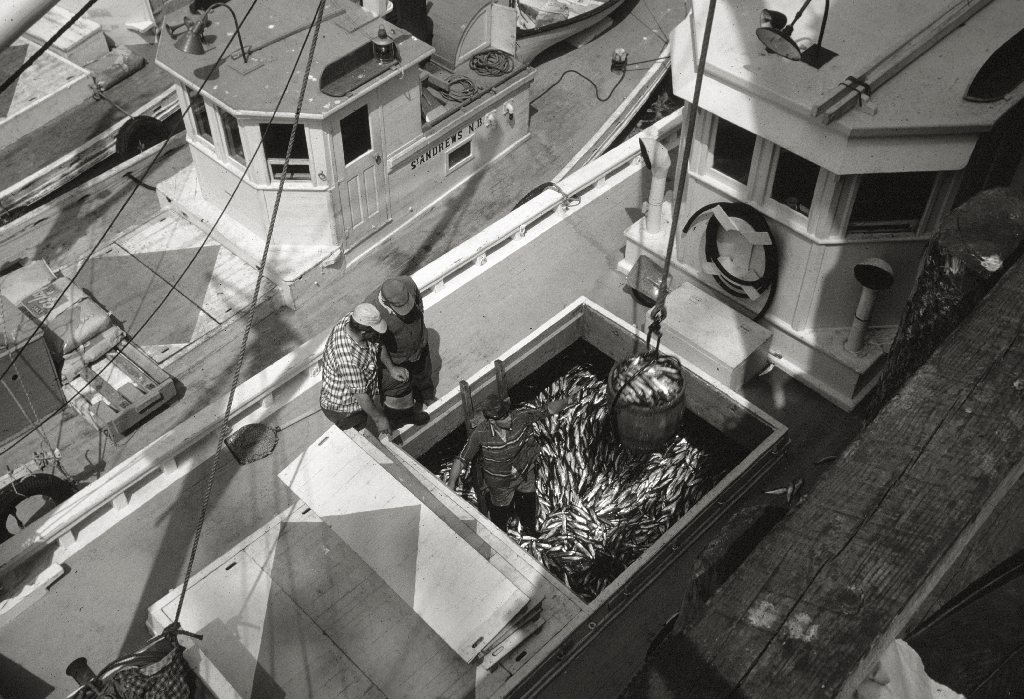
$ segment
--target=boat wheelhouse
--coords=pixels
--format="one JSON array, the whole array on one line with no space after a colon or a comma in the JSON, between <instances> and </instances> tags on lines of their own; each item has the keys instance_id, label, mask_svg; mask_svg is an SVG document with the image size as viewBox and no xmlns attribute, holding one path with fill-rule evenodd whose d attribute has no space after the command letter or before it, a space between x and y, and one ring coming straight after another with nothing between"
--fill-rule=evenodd
<instances>
[{"instance_id":1,"label":"boat wheelhouse","mask_svg":"<svg viewBox=\"0 0 1024 699\"><path fill-rule=\"evenodd\" d=\"M747 315L757 315L772 334L769 350L775 361L844 408L852 408L870 391L917 277L920 259L944 215L981 189L1022 183L1020 128L1024 111L1019 103L1021 68L1000 59L1000 47L1019 45L1024 9L1015 2L928 2L849 4L810 3L791 31L796 53L789 57L773 52L760 39L762 2L717 2L698 109L692 155L687 167L672 267L680 277ZM692 103L709 3L701 0L673 37L673 89L678 96ZM880 261L889 267L891 287L877 290L867 341L860 347L848 347L848 337L863 290L856 266ZM630 229L622 271L629 271L643 254L661 262L668 247L669 224L652 234L640 222ZM985 82L998 82L997 94L981 102L970 90L985 94ZM799 2L774 3L772 10L797 11ZM1004 64L1005 70L993 72L989 57ZM714 204L725 206L715 217Z\"/></svg>"},{"instance_id":2,"label":"boat wheelhouse","mask_svg":"<svg viewBox=\"0 0 1024 699\"><path fill-rule=\"evenodd\" d=\"M162 185L161 192L177 208L245 260L258 261L270 226L279 184L285 179L279 214L287 224L276 233L269 256L268 277L284 288L318 263L360 253L402 227L462 183L524 141L529 135L528 98L534 71L509 57L494 69L476 73L471 66L475 56L498 47L513 47L514 24L505 28L500 6L479 0L464 8L473 20L452 30L435 29L432 46L373 12L347 0L327 1L292 150L285 169L292 120L299 96L303 42L317 3L264 3L253 6L248 17L246 2L214 4L200 16L183 8L165 19L171 28L161 39L157 63L175 77L194 165ZM186 48L184 41L194 35L199 40ZM241 28L234 23L232 12L239 13Z\"/></svg>"}]
</instances>

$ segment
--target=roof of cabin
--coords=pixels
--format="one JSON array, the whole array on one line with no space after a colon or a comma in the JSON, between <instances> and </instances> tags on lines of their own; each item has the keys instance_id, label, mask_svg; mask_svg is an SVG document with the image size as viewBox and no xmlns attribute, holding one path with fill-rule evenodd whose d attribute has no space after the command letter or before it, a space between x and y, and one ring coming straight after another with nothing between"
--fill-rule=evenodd
<instances>
[{"instance_id":1,"label":"roof of cabin","mask_svg":"<svg viewBox=\"0 0 1024 699\"><path fill-rule=\"evenodd\" d=\"M828 11L822 46L838 54L819 68L770 53L756 36L764 0L718 0L700 105L751 130L764 131L766 124L801 115L821 132L813 136L807 131L790 139L796 149L810 138L823 142L838 135L853 138L905 136L958 135L987 131L1024 93L1019 84L1002 99L983 103L963 99L975 76L992 54L1024 28L1024 4L1013 0L865 0L853 3L811 2L793 28L792 39L817 41L826 6ZM685 97L691 95L709 0L694 0L697 27L677 33L673 60L675 91ZM867 108L853 108L838 115L830 124L823 114L830 99L842 93L844 81L851 77L865 80L871 92ZM798 0L774 0L768 8L785 13L791 22L802 3Z\"/></svg>"},{"instance_id":2,"label":"roof of cabin","mask_svg":"<svg viewBox=\"0 0 1024 699\"><path fill-rule=\"evenodd\" d=\"M305 53L299 57L308 28L315 15L317 0L276 0L254 4L248 17L249 2L230 0L226 4L234 11L241 25L241 35L250 54L247 62L239 55L234 23L230 13L216 8L208 16L209 23L205 32L206 54L197 56L175 49L174 42L185 29L162 33L157 55L157 63L196 90L201 87L204 93L234 113L263 114L293 112L299 95L299 80L289 77L293 70L300 76L305 66ZM416 65L433 53L432 48L399 28L371 14L350 0L327 0L305 98L302 115L316 117L333 112L343 106L352 93L346 93L388 71L397 72ZM372 59L371 41L382 25L398 46L399 61L392 66L380 67ZM349 55L343 72L347 76L339 96L332 96L312 87L318 86L326 69L337 77L338 71L330 68ZM198 20L183 8L168 15L166 23L172 27L186 18ZM216 59L224 48L224 36L230 43L219 66ZM286 82L285 98L277 108L277 103Z\"/></svg>"}]
</instances>

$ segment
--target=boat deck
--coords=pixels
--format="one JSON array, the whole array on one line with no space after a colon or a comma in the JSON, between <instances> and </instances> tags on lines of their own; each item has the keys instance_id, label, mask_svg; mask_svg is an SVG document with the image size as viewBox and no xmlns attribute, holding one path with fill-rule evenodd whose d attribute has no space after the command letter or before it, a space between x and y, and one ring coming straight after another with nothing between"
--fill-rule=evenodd
<instances>
[{"instance_id":1,"label":"boat deck","mask_svg":"<svg viewBox=\"0 0 1024 699\"><path fill-rule=\"evenodd\" d=\"M50 589L43 602L32 605L6 625L0 638L0 654L19 667L21 697L47 696L42 685L70 692L70 680L62 675L63 661L87 653L96 665L132 648L146 637L146 608L180 582L208 466L207 461L176 482L115 512L113 522L99 541L80 540L81 548L63 563L71 571ZM456 390L458 381L480 369L580 296L586 296L628 322L641 323L645 311L623 287L624 277L614 269L622 254L622 233L637 215L635 189L613 188L557 224L474 279L430 302L427 315L441 395ZM217 475L196 564L200 570L295 502L294 496L276 475L329 426L317 409L318 389L314 386L292 400L273 420L285 426L272 456L238 469L231 460ZM775 370L751 383L744 392L755 404L790 427L792 443L785 467L769 478L768 487L783 485L800 472L810 484L820 470L814 463L839 452L856 431L860 422ZM380 276L382 261L351 270L351 288L326 287L311 301L339 309L355 304ZM595 647L590 661L615 663L624 684L640 665L649 639L665 620L659 616L637 633L636 653L623 653L619 645ZM262 344L275 336L271 320L286 327L287 317L276 315L255 328L253 348L258 355ZM55 637L51 629L73 627L76 633Z\"/></svg>"}]
</instances>

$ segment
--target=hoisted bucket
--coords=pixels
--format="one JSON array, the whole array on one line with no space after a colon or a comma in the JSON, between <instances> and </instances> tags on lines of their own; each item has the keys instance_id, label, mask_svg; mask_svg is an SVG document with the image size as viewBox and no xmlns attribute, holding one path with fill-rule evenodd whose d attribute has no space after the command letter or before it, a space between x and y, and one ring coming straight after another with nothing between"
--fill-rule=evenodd
<instances>
[{"instance_id":1,"label":"hoisted bucket","mask_svg":"<svg viewBox=\"0 0 1024 699\"><path fill-rule=\"evenodd\" d=\"M615 363L609 375L609 413L615 433L623 447L640 451L659 451L667 446L679 429L686 408L682 364L674 357L644 353Z\"/></svg>"}]
</instances>

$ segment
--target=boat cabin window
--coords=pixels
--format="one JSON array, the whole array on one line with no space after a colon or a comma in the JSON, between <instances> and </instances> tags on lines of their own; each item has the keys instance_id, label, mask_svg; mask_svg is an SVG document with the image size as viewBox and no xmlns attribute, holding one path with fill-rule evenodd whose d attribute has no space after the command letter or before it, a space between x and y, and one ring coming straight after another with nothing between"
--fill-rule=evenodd
<instances>
[{"instance_id":1,"label":"boat cabin window","mask_svg":"<svg viewBox=\"0 0 1024 699\"><path fill-rule=\"evenodd\" d=\"M756 143L755 135L723 119L718 118L712 153L712 168L717 171L743 184L747 184L754 151Z\"/></svg>"},{"instance_id":2,"label":"boat cabin window","mask_svg":"<svg viewBox=\"0 0 1024 699\"><path fill-rule=\"evenodd\" d=\"M213 141L212 129L205 101L198 93L189 90L190 110L194 122L197 135L212 143Z\"/></svg>"},{"instance_id":3,"label":"boat cabin window","mask_svg":"<svg viewBox=\"0 0 1024 699\"><path fill-rule=\"evenodd\" d=\"M930 200L936 179L935 172L910 172L906 173L881 173L860 175L847 230L848 234L891 233L913 234L917 232Z\"/></svg>"},{"instance_id":4,"label":"boat cabin window","mask_svg":"<svg viewBox=\"0 0 1024 699\"><path fill-rule=\"evenodd\" d=\"M806 216L809 214L820 170L818 166L787 150L780 147L771 192L772 199Z\"/></svg>"},{"instance_id":5,"label":"boat cabin window","mask_svg":"<svg viewBox=\"0 0 1024 699\"><path fill-rule=\"evenodd\" d=\"M369 111L367 106L363 105L345 117L341 119L340 128L345 159L346 163L351 163L359 157L372 149L372 140L369 122Z\"/></svg>"},{"instance_id":6,"label":"boat cabin window","mask_svg":"<svg viewBox=\"0 0 1024 699\"><path fill-rule=\"evenodd\" d=\"M292 126L291 124L260 124L264 152L272 180L280 180L284 175L285 158ZM304 128L300 126L297 130L292 150L291 157L288 161L288 171L285 179L292 180L310 180L310 165L309 156Z\"/></svg>"},{"instance_id":7,"label":"boat cabin window","mask_svg":"<svg viewBox=\"0 0 1024 699\"><path fill-rule=\"evenodd\" d=\"M244 164L246 161L239 125L237 119L231 114L218 109L219 115L224 129L225 143L226 150L229 157L238 162Z\"/></svg>"},{"instance_id":8,"label":"boat cabin window","mask_svg":"<svg viewBox=\"0 0 1024 699\"><path fill-rule=\"evenodd\" d=\"M472 156L472 139L470 141L449 151L447 157L447 167L449 172L460 164L469 160Z\"/></svg>"}]
</instances>

